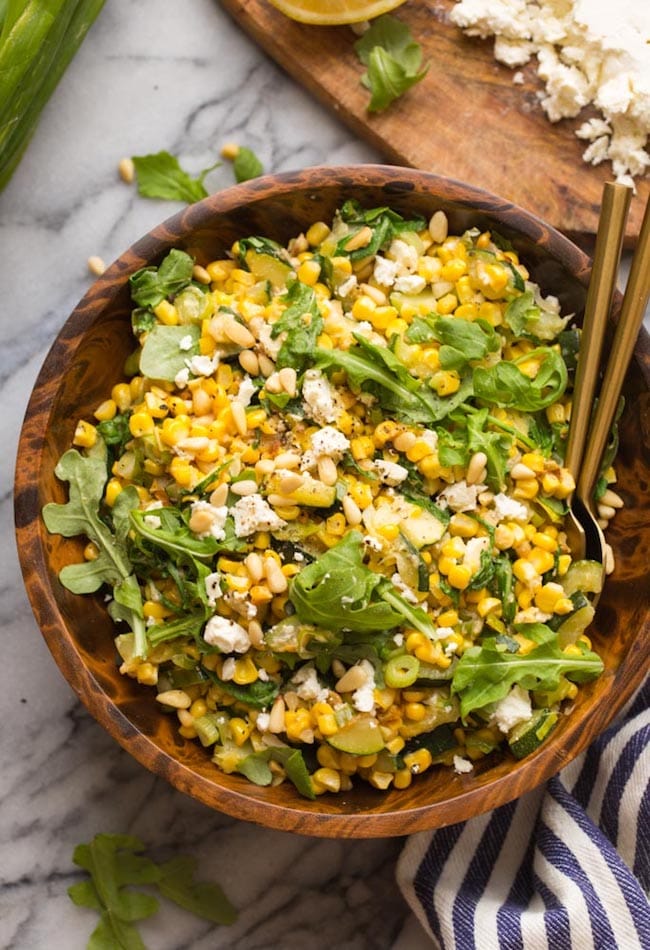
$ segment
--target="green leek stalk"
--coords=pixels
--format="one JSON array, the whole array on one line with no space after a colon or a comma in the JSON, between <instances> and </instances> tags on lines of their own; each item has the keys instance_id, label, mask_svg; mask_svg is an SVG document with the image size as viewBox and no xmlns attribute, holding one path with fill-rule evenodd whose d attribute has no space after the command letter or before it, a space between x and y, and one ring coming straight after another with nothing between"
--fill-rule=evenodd
<instances>
[{"instance_id":1,"label":"green leek stalk","mask_svg":"<svg viewBox=\"0 0 650 950\"><path fill-rule=\"evenodd\" d=\"M40 114L102 7L105 0L0 0L0 190L6 185L18 164L36 126Z\"/></svg>"}]
</instances>

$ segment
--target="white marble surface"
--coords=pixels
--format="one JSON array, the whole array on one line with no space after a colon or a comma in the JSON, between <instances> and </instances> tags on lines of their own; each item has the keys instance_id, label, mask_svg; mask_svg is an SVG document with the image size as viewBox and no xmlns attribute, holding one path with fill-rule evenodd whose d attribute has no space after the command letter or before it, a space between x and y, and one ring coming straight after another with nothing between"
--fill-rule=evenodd
<instances>
[{"instance_id":1,"label":"white marble surface","mask_svg":"<svg viewBox=\"0 0 650 950\"><path fill-rule=\"evenodd\" d=\"M85 260L94 253L109 261L179 206L140 198L117 178L116 166L121 156L169 149L195 172L213 162L222 143L233 139L254 149L270 172L316 164L371 161L379 159L270 62L233 24L215 0L109 0L48 106L21 166L0 198L0 350L1 358L0 469L2 530L6 540L0 571L4 674L0 698L3 725L0 736L0 946L13 950L75 950L83 947L96 919L93 913L72 907L65 890L77 877L70 858L75 844L101 832L128 832L142 837L160 856L189 850L199 858L202 873L219 879L240 911L238 924L220 931L170 906L140 928L150 950L294 948L356 950L388 948L412 950L427 946L394 883L394 867L402 844L399 840L329 841L264 830L214 813L156 779L121 750L85 712L59 673L40 636L25 597L13 544L11 489L16 442L28 394L51 341L90 282ZM226 164L211 174L207 182L213 191L232 182L232 170Z\"/></svg>"}]
</instances>

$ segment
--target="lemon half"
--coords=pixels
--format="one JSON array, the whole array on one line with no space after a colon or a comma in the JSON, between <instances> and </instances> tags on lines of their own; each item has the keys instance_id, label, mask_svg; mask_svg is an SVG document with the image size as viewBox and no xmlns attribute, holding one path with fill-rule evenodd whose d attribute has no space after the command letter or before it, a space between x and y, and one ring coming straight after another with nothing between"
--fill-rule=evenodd
<instances>
[{"instance_id":1,"label":"lemon half","mask_svg":"<svg viewBox=\"0 0 650 950\"><path fill-rule=\"evenodd\" d=\"M406 0L269 0L270 3L288 17L299 22L315 25L339 25L357 23L372 19L390 11L401 5Z\"/></svg>"}]
</instances>

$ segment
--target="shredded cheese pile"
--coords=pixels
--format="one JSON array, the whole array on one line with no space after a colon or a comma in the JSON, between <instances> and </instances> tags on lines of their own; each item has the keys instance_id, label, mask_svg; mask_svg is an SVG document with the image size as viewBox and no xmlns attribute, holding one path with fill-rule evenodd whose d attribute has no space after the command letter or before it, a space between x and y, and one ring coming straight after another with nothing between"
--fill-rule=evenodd
<instances>
[{"instance_id":1,"label":"shredded cheese pile","mask_svg":"<svg viewBox=\"0 0 650 950\"><path fill-rule=\"evenodd\" d=\"M649 142L650 130L650 5L636 0L620 0L614 10L608 0L460 0L451 15L452 21L470 36L495 37L494 54L498 61L516 69L536 57L538 75L545 85L545 91L540 93L541 104L551 122L577 117L585 108L594 107L601 115L588 117L576 131L576 135L589 143L583 155L585 161L594 165L609 161L616 179L633 186L634 179L645 175L650 164ZM516 72L514 81L522 81L521 73Z\"/></svg>"}]
</instances>

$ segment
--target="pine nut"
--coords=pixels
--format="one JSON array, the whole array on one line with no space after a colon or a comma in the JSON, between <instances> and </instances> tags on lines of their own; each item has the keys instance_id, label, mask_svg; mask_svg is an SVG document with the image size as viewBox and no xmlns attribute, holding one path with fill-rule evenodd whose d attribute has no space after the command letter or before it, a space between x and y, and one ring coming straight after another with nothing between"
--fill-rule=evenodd
<instances>
[{"instance_id":1,"label":"pine nut","mask_svg":"<svg viewBox=\"0 0 650 950\"><path fill-rule=\"evenodd\" d=\"M252 377L259 376L259 361L255 352L249 349L245 349L239 353L238 360L242 369Z\"/></svg>"},{"instance_id":2,"label":"pine nut","mask_svg":"<svg viewBox=\"0 0 650 950\"><path fill-rule=\"evenodd\" d=\"M514 465L510 471L510 476L515 480L534 478L536 477L536 473L528 466L520 462L519 462Z\"/></svg>"},{"instance_id":3,"label":"pine nut","mask_svg":"<svg viewBox=\"0 0 650 950\"><path fill-rule=\"evenodd\" d=\"M367 283L362 283L359 288L362 293L371 298L378 306L382 306L386 304L388 299L385 293L379 288Z\"/></svg>"},{"instance_id":4,"label":"pine nut","mask_svg":"<svg viewBox=\"0 0 650 950\"><path fill-rule=\"evenodd\" d=\"M193 268L192 272L192 276L194 280L200 283L205 285L209 285L211 281L210 275L206 269L200 265L196 264Z\"/></svg>"},{"instance_id":5,"label":"pine nut","mask_svg":"<svg viewBox=\"0 0 650 950\"><path fill-rule=\"evenodd\" d=\"M236 478L241 473L242 467L241 459L239 457L235 457L232 461L228 469L229 473L232 478Z\"/></svg>"},{"instance_id":6,"label":"pine nut","mask_svg":"<svg viewBox=\"0 0 650 950\"><path fill-rule=\"evenodd\" d=\"M257 487L257 482L252 479L244 479L242 480L231 484L230 489L234 495L242 497L251 495L257 493L258 485Z\"/></svg>"},{"instance_id":7,"label":"pine nut","mask_svg":"<svg viewBox=\"0 0 650 950\"><path fill-rule=\"evenodd\" d=\"M254 468L257 476L261 479L273 473L275 469L276 465L275 461L271 459L261 459L255 464Z\"/></svg>"},{"instance_id":8,"label":"pine nut","mask_svg":"<svg viewBox=\"0 0 650 950\"><path fill-rule=\"evenodd\" d=\"M205 436L198 436L194 437L189 437L178 442L176 448L181 451L193 454L203 451L209 447L209 439Z\"/></svg>"},{"instance_id":9,"label":"pine nut","mask_svg":"<svg viewBox=\"0 0 650 950\"><path fill-rule=\"evenodd\" d=\"M444 242L448 235L448 221L447 216L444 211L438 209L432 216L429 222L428 228L430 236L434 242L440 244Z\"/></svg>"},{"instance_id":10,"label":"pine nut","mask_svg":"<svg viewBox=\"0 0 650 950\"><path fill-rule=\"evenodd\" d=\"M493 502L494 498L494 493L490 491L486 490L478 495L478 500L480 504L487 507Z\"/></svg>"},{"instance_id":11,"label":"pine nut","mask_svg":"<svg viewBox=\"0 0 650 950\"><path fill-rule=\"evenodd\" d=\"M605 552L604 550L605 558L605 568L606 574L610 574L614 571L615 567L615 561L612 547L608 544L605 544Z\"/></svg>"},{"instance_id":12,"label":"pine nut","mask_svg":"<svg viewBox=\"0 0 650 950\"><path fill-rule=\"evenodd\" d=\"M370 227L364 226L345 243L345 251L348 252L356 250L367 246L372 239L373 233Z\"/></svg>"},{"instance_id":13,"label":"pine nut","mask_svg":"<svg viewBox=\"0 0 650 950\"><path fill-rule=\"evenodd\" d=\"M251 552L244 560L245 565L253 583L258 583L264 576L264 563L261 555L255 552Z\"/></svg>"},{"instance_id":14,"label":"pine nut","mask_svg":"<svg viewBox=\"0 0 650 950\"><path fill-rule=\"evenodd\" d=\"M607 529L609 525L609 519L603 518L598 518L597 521L598 526L600 527L601 531L605 532Z\"/></svg>"},{"instance_id":15,"label":"pine nut","mask_svg":"<svg viewBox=\"0 0 650 950\"><path fill-rule=\"evenodd\" d=\"M288 586L288 582L286 577L283 573L279 564L274 558L266 557L264 564L268 587L273 594L280 594L287 590Z\"/></svg>"},{"instance_id":16,"label":"pine nut","mask_svg":"<svg viewBox=\"0 0 650 950\"><path fill-rule=\"evenodd\" d=\"M618 509L624 507L624 501L617 493L610 489L607 489L602 496L600 500L602 504L610 506L611 508Z\"/></svg>"},{"instance_id":17,"label":"pine nut","mask_svg":"<svg viewBox=\"0 0 650 950\"><path fill-rule=\"evenodd\" d=\"M275 734L283 732L285 728L285 702L282 696L277 696L273 704L270 714L268 731Z\"/></svg>"},{"instance_id":18,"label":"pine nut","mask_svg":"<svg viewBox=\"0 0 650 950\"><path fill-rule=\"evenodd\" d=\"M291 367L285 367L280 370L278 374L283 390L293 397L296 393L297 378L297 374L295 369Z\"/></svg>"},{"instance_id":19,"label":"pine nut","mask_svg":"<svg viewBox=\"0 0 650 950\"><path fill-rule=\"evenodd\" d=\"M177 710L177 716L182 726L187 727L193 726L194 722L194 718L191 714L187 709L182 708Z\"/></svg>"},{"instance_id":20,"label":"pine nut","mask_svg":"<svg viewBox=\"0 0 650 950\"><path fill-rule=\"evenodd\" d=\"M271 359L264 354L258 354L258 357L260 372L262 376L267 377L273 373L275 369L275 365Z\"/></svg>"},{"instance_id":21,"label":"pine nut","mask_svg":"<svg viewBox=\"0 0 650 950\"><path fill-rule=\"evenodd\" d=\"M411 449L417 440L416 434L408 430L399 433L393 440L393 445L397 451L405 453Z\"/></svg>"},{"instance_id":22,"label":"pine nut","mask_svg":"<svg viewBox=\"0 0 650 950\"><path fill-rule=\"evenodd\" d=\"M345 674L346 670L344 665L338 658L334 658L331 665L332 671L338 680Z\"/></svg>"},{"instance_id":23,"label":"pine nut","mask_svg":"<svg viewBox=\"0 0 650 950\"><path fill-rule=\"evenodd\" d=\"M209 499L211 505L215 507L221 507L225 505L227 499L229 488L228 483L222 483L215 488L212 492Z\"/></svg>"},{"instance_id":24,"label":"pine nut","mask_svg":"<svg viewBox=\"0 0 650 950\"><path fill-rule=\"evenodd\" d=\"M106 265L102 258L96 255L89 257L87 263L88 269L94 276L101 276L106 270Z\"/></svg>"},{"instance_id":25,"label":"pine nut","mask_svg":"<svg viewBox=\"0 0 650 950\"><path fill-rule=\"evenodd\" d=\"M221 157L229 161L234 161L238 156L240 149L240 145L233 141L229 141L224 143L220 151Z\"/></svg>"},{"instance_id":26,"label":"pine nut","mask_svg":"<svg viewBox=\"0 0 650 950\"><path fill-rule=\"evenodd\" d=\"M209 532L213 523L212 513L209 511L198 509L192 513L189 522L190 530L196 534L203 534Z\"/></svg>"},{"instance_id":27,"label":"pine nut","mask_svg":"<svg viewBox=\"0 0 650 950\"><path fill-rule=\"evenodd\" d=\"M212 398L203 388L196 388L192 394L192 406L195 416L200 416L207 415L212 410Z\"/></svg>"},{"instance_id":28,"label":"pine nut","mask_svg":"<svg viewBox=\"0 0 650 950\"><path fill-rule=\"evenodd\" d=\"M118 164L118 172L120 177L125 183L129 184L133 182L135 177L135 168L134 163L130 157L123 157Z\"/></svg>"},{"instance_id":29,"label":"pine nut","mask_svg":"<svg viewBox=\"0 0 650 950\"><path fill-rule=\"evenodd\" d=\"M304 477L296 472L287 471L280 479L278 486L280 493L288 495L301 487L304 482Z\"/></svg>"},{"instance_id":30,"label":"pine nut","mask_svg":"<svg viewBox=\"0 0 650 950\"><path fill-rule=\"evenodd\" d=\"M274 372L266 379L265 386L266 391L272 394L280 394L283 390L283 385L278 372Z\"/></svg>"},{"instance_id":31,"label":"pine nut","mask_svg":"<svg viewBox=\"0 0 650 950\"><path fill-rule=\"evenodd\" d=\"M251 644L255 649L261 650L265 648L264 638L262 628L259 622L255 620L250 620L248 627L248 633Z\"/></svg>"},{"instance_id":32,"label":"pine nut","mask_svg":"<svg viewBox=\"0 0 650 950\"><path fill-rule=\"evenodd\" d=\"M349 525L354 526L360 524L362 520L362 512L358 505L350 495L345 495L342 501L342 507L347 521Z\"/></svg>"},{"instance_id":33,"label":"pine nut","mask_svg":"<svg viewBox=\"0 0 650 950\"><path fill-rule=\"evenodd\" d=\"M291 507L295 507L295 500L283 495L271 493L267 497L267 501L273 508Z\"/></svg>"},{"instance_id":34,"label":"pine nut","mask_svg":"<svg viewBox=\"0 0 650 950\"><path fill-rule=\"evenodd\" d=\"M248 431L248 427L245 408L241 403L234 401L230 403L230 406L234 422L239 434L242 435L246 435Z\"/></svg>"},{"instance_id":35,"label":"pine nut","mask_svg":"<svg viewBox=\"0 0 650 950\"><path fill-rule=\"evenodd\" d=\"M160 703L178 709L188 709L192 701L190 697L184 690L176 689L171 689L158 693L156 700Z\"/></svg>"},{"instance_id":36,"label":"pine nut","mask_svg":"<svg viewBox=\"0 0 650 950\"><path fill-rule=\"evenodd\" d=\"M296 468L300 465L301 457L297 454L293 452L285 452L279 454L275 459L275 464L276 468L292 469Z\"/></svg>"},{"instance_id":37,"label":"pine nut","mask_svg":"<svg viewBox=\"0 0 650 950\"><path fill-rule=\"evenodd\" d=\"M614 517L616 513L616 509L612 506L600 502L597 507L598 515L603 519L609 520Z\"/></svg>"},{"instance_id":38,"label":"pine nut","mask_svg":"<svg viewBox=\"0 0 650 950\"><path fill-rule=\"evenodd\" d=\"M338 479L338 474L336 464L330 456L323 456L318 459L318 475L321 482L327 486L331 486L335 485Z\"/></svg>"},{"instance_id":39,"label":"pine nut","mask_svg":"<svg viewBox=\"0 0 650 950\"><path fill-rule=\"evenodd\" d=\"M223 318L222 327L223 331L230 341L244 348L249 348L255 344L255 338L252 333L248 329L231 317L228 319Z\"/></svg>"},{"instance_id":40,"label":"pine nut","mask_svg":"<svg viewBox=\"0 0 650 950\"><path fill-rule=\"evenodd\" d=\"M366 685L367 677L365 670L360 665L354 665L348 669L346 673L336 682L336 691L340 693L345 692L350 692L358 689Z\"/></svg>"},{"instance_id":41,"label":"pine nut","mask_svg":"<svg viewBox=\"0 0 650 950\"><path fill-rule=\"evenodd\" d=\"M467 485L477 484L483 481L487 460L487 455L481 451L477 451L471 458L468 464L466 479Z\"/></svg>"}]
</instances>

